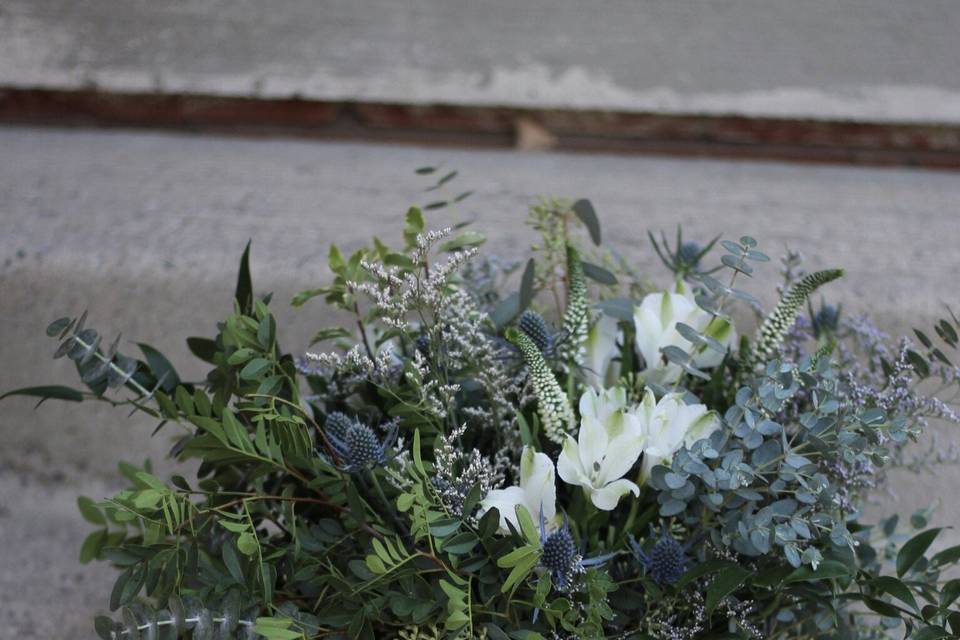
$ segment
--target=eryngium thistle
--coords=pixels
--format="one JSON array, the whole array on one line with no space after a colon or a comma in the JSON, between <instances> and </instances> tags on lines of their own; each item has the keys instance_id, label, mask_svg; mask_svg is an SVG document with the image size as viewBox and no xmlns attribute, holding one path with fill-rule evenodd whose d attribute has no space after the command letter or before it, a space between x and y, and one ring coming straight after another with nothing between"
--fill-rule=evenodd
<instances>
[{"instance_id":1,"label":"eryngium thistle","mask_svg":"<svg viewBox=\"0 0 960 640\"><path fill-rule=\"evenodd\" d=\"M702 248L697 242L689 241L682 244L676 254L677 260L684 268L688 272L695 272L699 264Z\"/></svg>"},{"instance_id":2,"label":"eryngium thistle","mask_svg":"<svg viewBox=\"0 0 960 640\"><path fill-rule=\"evenodd\" d=\"M353 473L363 471L374 466L384 464L390 460L388 453L389 449L397 439L397 426L395 422L391 424L382 442L371 427L357 420L353 420L341 437L327 430L326 436L340 462L337 466L342 470ZM336 425L338 428L343 425Z\"/></svg>"},{"instance_id":3,"label":"eryngium thistle","mask_svg":"<svg viewBox=\"0 0 960 640\"><path fill-rule=\"evenodd\" d=\"M345 414L339 411L334 411L327 415L324 425L326 433L332 435L340 440L344 440L349 429L354 424L354 420Z\"/></svg>"},{"instance_id":4,"label":"eryngium thistle","mask_svg":"<svg viewBox=\"0 0 960 640\"><path fill-rule=\"evenodd\" d=\"M636 540L631 538L630 543L633 550L643 566L648 576L658 583L674 583L681 577L686 570L686 561L685 548L678 542L665 530L649 553L645 552Z\"/></svg>"},{"instance_id":5,"label":"eryngium thistle","mask_svg":"<svg viewBox=\"0 0 960 640\"><path fill-rule=\"evenodd\" d=\"M586 280L578 251L572 245L567 245L567 304L562 323L562 329L565 339L561 346L559 355L563 360L572 361L577 364L581 363L585 350L584 345L586 340L588 327L588 308Z\"/></svg>"},{"instance_id":6,"label":"eryngium thistle","mask_svg":"<svg viewBox=\"0 0 960 640\"><path fill-rule=\"evenodd\" d=\"M825 332L835 332L838 327L840 311L837 307L827 304L823 304L817 311L812 319L812 324L815 337L818 337Z\"/></svg>"},{"instance_id":7,"label":"eryngium thistle","mask_svg":"<svg viewBox=\"0 0 960 640\"><path fill-rule=\"evenodd\" d=\"M584 572L582 557L578 552L568 525L564 522L564 526L549 535L542 543L543 550L540 562L542 566L550 572L553 585L559 590L566 591L571 587L576 576Z\"/></svg>"},{"instance_id":8,"label":"eryngium thistle","mask_svg":"<svg viewBox=\"0 0 960 640\"><path fill-rule=\"evenodd\" d=\"M528 335L514 328L507 331L506 337L518 347L527 366L538 403L538 411L547 438L556 443L562 444L568 434L572 432L574 416L569 400L546 363L541 352Z\"/></svg>"},{"instance_id":9,"label":"eryngium thistle","mask_svg":"<svg viewBox=\"0 0 960 640\"><path fill-rule=\"evenodd\" d=\"M543 317L535 311L529 310L525 310L521 316L517 324L518 328L529 337L542 353L547 352L551 345L552 341L552 335Z\"/></svg>"}]
</instances>

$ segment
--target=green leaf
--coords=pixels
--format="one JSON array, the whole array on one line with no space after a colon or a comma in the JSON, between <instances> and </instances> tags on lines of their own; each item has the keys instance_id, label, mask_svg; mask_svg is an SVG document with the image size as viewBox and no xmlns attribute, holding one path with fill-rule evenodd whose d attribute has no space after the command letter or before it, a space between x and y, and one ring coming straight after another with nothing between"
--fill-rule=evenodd
<instances>
[{"instance_id":1,"label":"green leaf","mask_svg":"<svg viewBox=\"0 0 960 640\"><path fill-rule=\"evenodd\" d=\"M145 357L147 363L152 373L159 383L161 383L161 388L168 391L176 387L180 382L180 378L172 365L166 357L153 347L145 343L137 343Z\"/></svg>"},{"instance_id":2,"label":"green leaf","mask_svg":"<svg viewBox=\"0 0 960 640\"><path fill-rule=\"evenodd\" d=\"M939 566L957 563L960 559L960 545L956 545L943 550L935 554L931 559L931 564L935 566Z\"/></svg>"},{"instance_id":3,"label":"green leaf","mask_svg":"<svg viewBox=\"0 0 960 640\"><path fill-rule=\"evenodd\" d=\"M254 631L268 640L294 640L304 637L302 633L288 628L292 625L293 621L289 619L262 617L255 620Z\"/></svg>"},{"instance_id":4,"label":"green leaf","mask_svg":"<svg viewBox=\"0 0 960 640\"><path fill-rule=\"evenodd\" d=\"M726 560L709 560L698 564L686 572L674 583L674 587L679 590L694 580L710 574L728 570L737 567L737 564Z\"/></svg>"},{"instance_id":5,"label":"green leaf","mask_svg":"<svg viewBox=\"0 0 960 640\"><path fill-rule=\"evenodd\" d=\"M244 363L250 360L257 352L250 348L243 347L237 350L230 355L227 359L227 364L231 366L236 366Z\"/></svg>"},{"instance_id":6,"label":"green leaf","mask_svg":"<svg viewBox=\"0 0 960 640\"><path fill-rule=\"evenodd\" d=\"M516 505L515 510L521 530L528 543L535 545L540 544L539 531L535 524L531 515L525 506L521 505Z\"/></svg>"},{"instance_id":7,"label":"green leaf","mask_svg":"<svg viewBox=\"0 0 960 640\"><path fill-rule=\"evenodd\" d=\"M421 442L419 429L416 429L414 435L412 449L412 453L414 461L414 465L417 470L426 477L426 472L421 455Z\"/></svg>"},{"instance_id":8,"label":"green leaf","mask_svg":"<svg viewBox=\"0 0 960 640\"><path fill-rule=\"evenodd\" d=\"M328 288L317 288L313 289L310 289L299 292L291 299L291 305L295 307L300 307L308 301L317 296L322 295L328 292Z\"/></svg>"},{"instance_id":9,"label":"green leaf","mask_svg":"<svg viewBox=\"0 0 960 640\"><path fill-rule=\"evenodd\" d=\"M869 585L879 591L890 595L902 601L916 611L918 611L918 606L915 597L908 586L898 579L892 576L880 576L871 581Z\"/></svg>"},{"instance_id":10,"label":"green leaf","mask_svg":"<svg viewBox=\"0 0 960 640\"><path fill-rule=\"evenodd\" d=\"M512 321L520 312L520 297L519 293L515 292L505 298L498 304L490 315L490 318L498 329L504 327Z\"/></svg>"},{"instance_id":11,"label":"green leaf","mask_svg":"<svg viewBox=\"0 0 960 640\"><path fill-rule=\"evenodd\" d=\"M827 560L820 563L816 570L808 566L804 566L795 570L784 579L784 583L802 582L841 578L849 577L850 572L847 566L840 562L836 561Z\"/></svg>"},{"instance_id":12,"label":"green leaf","mask_svg":"<svg viewBox=\"0 0 960 640\"><path fill-rule=\"evenodd\" d=\"M93 500L84 496L77 497L77 506L83 518L92 524L99 525L106 525L106 520L103 514L96 506Z\"/></svg>"},{"instance_id":13,"label":"green leaf","mask_svg":"<svg viewBox=\"0 0 960 640\"><path fill-rule=\"evenodd\" d=\"M900 550L896 559L896 569L898 577L901 577L909 571L922 557L942 529L940 528L934 528L918 534L909 540Z\"/></svg>"},{"instance_id":14,"label":"green leaf","mask_svg":"<svg viewBox=\"0 0 960 640\"><path fill-rule=\"evenodd\" d=\"M405 220L405 225L403 233L404 240L407 246L411 247L415 245L417 236L423 233L426 225L422 211L416 207L410 207L407 212Z\"/></svg>"},{"instance_id":15,"label":"green leaf","mask_svg":"<svg viewBox=\"0 0 960 640\"><path fill-rule=\"evenodd\" d=\"M235 299L239 306L241 312L245 315L250 315L253 310L253 296L252 281L249 266L249 254L251 243L249 240L241 257L235 292Z\"/></svg>"},{"instance_id":16,"label":"green leaf","mask_svg":"<svg viewBox=\"0 0 960 640\"><path fill-rule=\"evenodd\" d=\"M532 571L539 561L540 557L539 548L536 552L525 557L515 565L501 587L501 592L506 593L516 584L527 577Z\"/></svg>"},{"instance_id":17,"label":"green leaf","mask_svg":"<svg viewBox=\"0 0 960 640\"><path fill-rule=\"evenodd\" d=\"M42 398L35 406L39 406L48 399L55 399L76 402L83 402L83 393L68 387L56 385L50 385L48 386L39 386L22 388L7 392L0 396L0 400L8 397L18 395L36 397Z\"/></svg>"},{"instance_id":18,"label":"green leaf","mask_svg":"<svg viewBox=\"0 0 960 640\"><path fill-rule=\"evenodd\" d=\"M533 258L530 258L526 265L521 279L519 307L517 311L518 313L528 308L533 300L535 293L534 289L535 267L535 262Z\"/></svg>"},{"instance_id":19,"label":"green leaf","mask_svg":"<svg viewBox=\"0 0 960 640\"><path fill-rule=\"evenodd\" d=\"M239 551L245 555L251 556L258 552L259 545L256 536L249 532L244 532L237 538L237 547Z\"/></svg>"},{"instance_id":20,"label":"green leaf","mask_svg":"<svg viewBox=\"0 0 960 640\"><path fill-rule=\"evenodd\" d=\"M915 351L911 350L907 350L906 355L908 361L913 367L919 376L924 378L930 376L930 369L928 361L921 355Z\"/></svg>"},{"instance_id":21,"label":"green leaf","mask_svg":"<svg viewBox=\"0 0 960 640\"><path fill-rule=\"evenodd\" d=\"M922 628L912 635L910 637L911 640L939 640L943 638L951 638L956 637L942 627L934 625Z\"/></svg>"},{"instance_id":22,"label":"green leaf","mask_svg":"<svg viewBox=\"0 0 960 640\"><path fill-rule=\"evenodd\" d=\"M272 363L268 360L264 358L255 358L246 364L241 370L239 374L241 379L248 380L252 380L256 379L262 374L272 367Z\"/></svg>"},{"instance_id":23,"label":"green leaf","mask_svg":"<svg viewBox=\"0 0 960 640\"><path fill-rule=\"evenodd\" d=\"M102 547L106 541L108 532L104 529L93 532L87 536L81 546L79 554L79 563L86 564L98 556Z\"/></svg>"},{"instance_id":24,"label":"green leaf","mask_svg":"<svg viewBox=\"0 0 960 640\"><path fill-rule=\"evenodd\" d=\"M214 357L218 350L216 342L211 339L199 337L188 337L186 341L189 350L199 359L210 364L214 364Z\"/></svg>"},{"instance_id":25,"label":"green leaf","mask_svg":"<svg viewBox=\"0 0 960 640\"><path fill-rule=\"evenodd\" d=\"M862 599L863 603L871 610L884 616L894 618L900 618L902 614L899 608L891 604L876 598L865 596Z\"/></svg>"},{"instance_id":26,"label":"green leaf","mask_svg":"<svg viewBox=\"0 0 960 640\"><path fill-rule=\"evenodd\" d=\"M236 582L241 585L245 584L245 580L239 556L237 554L237 550L234 544L231 540L227 540L222 546L221 555L227 570Z\"/></svg>"},{"instance_id":27,"label":"green leaf","mask_svg":"<svg viewBox=\"0 0 960 640\"><path fill-rule=\"evenodd\" d=\"M440 245L439 250L445 252L453 252L468 247L478 246L482 244L486 241L486 237L481 233L474 231L465 231L456 237Z\"/></svg>"},{"instance_id":28,"label":"green leaf","mask_svg":"<svg viewBox=\"0 0 960 640\"><path fill-rule=\"evenodd\" d=\"M375 575L382 575L387 573L387 569L383 561L377 555L367 555L365 558L365 563L368 569Z\"/></svg>"},{"instance_id":29,"label":"green leaf","mask_svg":"<svg viewBox=\"0 0 960 640\"><path fill-rule=\"evenodd\" d=\"M617 284L617 280L614 274L601 266L585 261L581 261L583 271L585 276L590 278L599 283L612 286Z\"/></svg>"},{"instance_id":30,"label":"green leaf","mask_svg":"<svg viewBox=\"0 0 960 640\"><path fill-rule=\"evenodd\" d=\"M602 241L600 224L592 203L586 199L580 199L574 203L572 209L575 214L587 228L592 240L595 245L600 245Z\"/></svg>"},{"instance_id":31,"label":"green leaf","mask_svg":"<svg viewBox=\"0 0 960 640\"><path fill-rule=\"evenodd\" d=\"M333 339L348 338L351 336L351 332L343 327L329 327L317 331L311 339L309 346L313 346L320 342Z\"/></svg>"},{"instance_id":32,"label":"green leaf","mask_svg":"<svg viewBox=\"0 0 960 640\"><path fill-rule=\"evenodd\" d=\"M723 598L729 595L742 585L753 574L749 570L739 567L733 567L720 573L708 587L705 600L705 605L708 616L713 611Z\"/></svg>"},{"instance_id":33,"label":"green leaf","mask_svg":"<svg viewBox=\"0 0 960 640\"><path fill-rule=\"evenodd\" d=\"M71 317L61 317L48 325L46 329L46 335L49 337L53 337L57 336L67 328L71 323Z\"/></svg>"},{"instance_id":34,"label":"green leaf","mask_svg":"<svg viewBox=\"0 0 960 640\"><path fill-rule=\"evenodd\" d=\"M263 349L268 351L272 349L276 334L276 322L273 316L268 313L263 317L258 326L257 337L258 342Z\"/></svg>"},{"instance_id":35,"label":"green leaf","mask_svg":"<svg viewBox=\"0 0 960 640\"><path fill-rule=\"evenodd\" d=\"M502 568L510 568L515 566L531 555L538 554L538 547L531 545L524 545L524 546L516 548L511 551L497 560L497 565Z\"/></svg>"}]
</instances>

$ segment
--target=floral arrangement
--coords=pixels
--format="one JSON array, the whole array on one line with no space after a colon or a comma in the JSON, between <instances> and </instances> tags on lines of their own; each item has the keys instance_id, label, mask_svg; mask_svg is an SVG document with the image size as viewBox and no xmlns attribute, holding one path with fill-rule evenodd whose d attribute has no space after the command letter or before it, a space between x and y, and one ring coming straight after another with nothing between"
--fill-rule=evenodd
<instances>
[{"instance_id":1,"label":"floral arrangement","mask_svg":"<svg viewBox=\"0 0 960 640\"><path fill-rule=\"evenodd\" d=\"M281 348L269 296L254 296L246 249L241 260L234 307L211 338L188 338L189 348L211 368L204 381L184 381L160 351L140 343L141 358L121 353L80 317L57 320L46 330L77 368L84 390L49 385L10 392L45 399L105 401L156 417L160 435L177 430L170 456L195 463L196 477L157 478L149 466L119 465L130 486L107 500L79 499L80 512L95 528L80 548L81 561L109 561L120 572L108 602L115 615L96 618L96 632L104 639L318 638L485 639L901 638L936 639L960 635L960 580L948 579L960 546L933 552L940 528L927 528L926 510L902 524L894 516L869 524L860 515L868 496L883 491L891 467L923 468L955 457L937 448L912 457L904 445L917 438L930 418L959 420L945 394L957 388L958 319L952 315L911 339L892 341L868 323L810 295L843 273L835 269L804 272L798 253L784 257L779 302L768 314L742 284L771 261L750 237L699 244L649 237L665 268L654 287L603 241L599 222L590 202L546 200L531 208L529 221L539 237L526 263L480 256L483 235L460 227L429 232L421 209L411 208L397 249L378 239L347 256L330 247L331 283L295 296L294 307L320 297L350 320L318 331L306 355L292 355Z\"/></svg>"}]
</instances>

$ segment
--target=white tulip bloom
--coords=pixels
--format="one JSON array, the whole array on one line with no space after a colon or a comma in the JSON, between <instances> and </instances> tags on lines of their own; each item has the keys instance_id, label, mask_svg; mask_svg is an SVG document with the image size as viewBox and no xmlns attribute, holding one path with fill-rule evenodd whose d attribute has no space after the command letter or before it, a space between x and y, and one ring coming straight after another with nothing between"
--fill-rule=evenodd
<instances>
[{"instance_id":1,"label":"white tulip bloom","mask_svg":"<svg viewBox=\"0 0 960 640\"><path fill-rule=\"evenodd\" d=\"M617 342L622 333L619 329L617 320L605 314L601 314L592 324L585 343L586 355L584 362L584 370L588 383L595 388L605 388L607 377L616 376L616 372L611 372L611 365L614 359L619 353Z\"/></svg>"},{"instance_id":2,"label":"white tulip bloom","mask_svg":"<svg viewBox=\"0 0 960 640\"><path fill-rule=\"evenodd\" d=\"M581 423L577 440L568 435L558 460L557 470L561 478L569 484L583 486L596 508L604 510L613 510L622 496L630 492L639 497L639 487L633 482L623 478L640 457L644 444L644 433L642 419L635 409L628 409L626 405L626 394L624 388L614 388L598 392L588 389L580 399Z\"/></svg>"},{"instance_id":3,"label":"white tulip bloom","mask_svg":"<svg viewBox=\"0 0 960 640\"><path fill-rule=\"evenodd\" d=\"M529 513L534 522L538 521L541 513L549 528L554 528L556 517L556 493L554 464L546 454L537 452L532 447L526 446L522 451L519 485L500 489L491 490L481 502L480 517L491 508L496 508L500 516L500 529L504 532L508 531L507 522L511 523L518 531L520 527L516 514L516 506L523 506Z\"/></svg>"},{"instance_id":4,"label":"white tulip bloom","mask_svg":"<svg viewBox=\"0 0 960 640\"><path fill-rule=\"evenodd\" d=\"M636 330L636 350L644 359L646 376L661 383L677 381L683 371L675 363L665 363L661 351L666 346L676 346L693 354L693 365L700 369L714 367L722 362L724 354L709 348L698 350L676 330L678 322L687 324L697 331L708 335L729 349L736 341L736 333L732 324L722 319L716 319L697 305L693 298L692 293L683 281L678 281L673 292L668 291L648 294L634 310L634 322Z\"/></svg>"},{"instance_id":5,"label":"white tulip bloom","mask_svg":"<svg viewBox=\"0 0 960 640\"><path fill-rule=\"evenodd\" d=\"M652 391L647 388L639 410L645 434L644 456L642 464L641 475L642 480L646 481L653 467L659 464L670 464L675 453L683 447L690 447L694 442L707 437L722 426L716 411L711 411L703 404L686 404L683 399L683 394L675 393L666 395L657 402Z\"/></svg>"}]
</instances>

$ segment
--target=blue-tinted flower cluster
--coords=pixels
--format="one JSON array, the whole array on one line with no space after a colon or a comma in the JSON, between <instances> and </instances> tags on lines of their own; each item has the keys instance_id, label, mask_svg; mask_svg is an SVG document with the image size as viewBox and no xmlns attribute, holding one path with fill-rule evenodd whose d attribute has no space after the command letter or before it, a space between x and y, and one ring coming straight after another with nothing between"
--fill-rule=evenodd
<instances>
[{"instance_id":1,"label":"blue-tinted flower cluster","mask_svg":"<svg viewBox=\"0 0 960 640\"><path fill-rule=\"evenodd\" d=\"M351 418L340 412L333 412L327 418L325 425L325 436L333 450L336 459L334 463L339 469L353 473L359 472L389 462L392 456L391 449L397 438L397 423L393 422L388 425L386 434L382 440L370 426L354 418Z\"/></svg>"},{"instance_id":2,"label":"blue-tinted flower cluster","mask_svg":"<svg viewBox=\"0 0 960 640\"><path fill-rule=\"evenodd\" d=\"M630 543L632 550L644 568L647 575L657 583L674 583L686 572L687 561L685 548L665 530L648 554L635 539L631 538Z\"/></svg>"}]
</instances>

